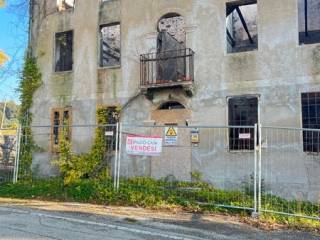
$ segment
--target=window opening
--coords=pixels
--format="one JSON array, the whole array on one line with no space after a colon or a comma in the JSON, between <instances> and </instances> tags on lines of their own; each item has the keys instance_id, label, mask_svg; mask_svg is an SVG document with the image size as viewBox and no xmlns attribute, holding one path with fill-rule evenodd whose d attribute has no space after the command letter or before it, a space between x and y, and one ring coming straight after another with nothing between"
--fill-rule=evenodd
<instances>
[{"instance_id":1,"label":"window opening","mask_svg":"<svg viewBox=\"0 0 320 240\"><path fill-rule=\"evenodd\" d=\"M161 105L159 109L160 110L172 110L181 109L185 109L185 107L181 104L180 103L175 101L170 101L172 102L167 102Z\"/></svg>"},{"instance_id":2,"label":"window opening","mask_svg":"<svg viewBox=\"0 0 320 240\"><path fill-rule=\"evenodd\" d=\"M69 9L73 9L75 5L75 0L57 0L57 5L58 11L64 11Z\"/></svg>"},{"instance_id":3,"label":"window opening","mask_svg":"<svg viewBox=\"0 0 320 240\"><path fill-rule=\"evenodd\" d=\"M226 6L226 23L227 27L226 31L227 41L227 53L242 52L256 50L258 47L258 34L257 11L257 0L237 0L239 1L228 2Z\"/></svg>"},{"instance_id":4,"label":"window opening","mask_svg":"<svg viewBox=\"0 0 320 240\"><path fill-rule=\"evenodd\" d=\"M229 127L230 125L229 134L229 146L230 150L254 150L254 128L236 128L242 126L253 126L258 123L258 97L235 97L228 100L229 114Z\"/></svg>"},{"instance_id":5,"label":"window opening","mask_svg":"<svg viewBox=\"0 0 320 240\"><path fill-rule=\"evenodd\" d=\"M301 99L302 113L302 118L303 128L306 129L320 129L320 92L313 92L311 93L302 93ZM320 132L311 130L309 131L303 131L303 149L306 153L307 152L319 153L320 147Z\"/></svg>"},{"instance_id":6,"label":"window opening","mask_svg":"<svg viewBox=\"0 0 320 240\"><path fill-rule=\"evenodd\" d=\"M320 43L320 0L300 0L298 1L299 23L299 43L302 44L309 44Z\"/></svg>"},{"instance_id":7,"label":"window opening","mask_svg":"<svg viewBox=\"0 0 320 240\"><path fill-rule=\"evenodd\" d=\"M70 129L71 123L71 108L57 108L52 110L51 127L52 125L51 143L53 152L58 152L59 148L60 141L63 136L69 141L71 140L71 127Z\"/></svg>"},{"instance_id":8,"label":"window opening","mask_svg":"<svg viewBox=\"0 0 320 240\"><path fill-rule=\"evenodd\" d=\"M100 44L101 42L100 49L100 66L102 67L115 66L119 66L121 62L121 43L120 24L118 23L110 25L102 26L100 32Z\"/></svg>"},{"instance_id":9,"label":"window opening","mask_svg":"<svg viewBox=\"0 0 320 240\"><path fill-rule=\"evenodd\" d=\"M175 13L169 13L164 16L159 20L158 25L157 52L157 81L178 81L179 79L183 79L186 74L186 40L185 23L183 17Z\"/></svg>"},{"instance_id":10,"label":"window opening","mask_svg":"<svg viewBox=\"0 0 320 240\"><path fill-rule=\"evenodd\" d=\"M55 51L55 70L56 72L65 71L71 71L73 66L73 62L72 58L73 52L73 31L68 31L66 32L56 33L55 38L56 38L55 42L56 46Z\"/></svg>"}]
</instances>

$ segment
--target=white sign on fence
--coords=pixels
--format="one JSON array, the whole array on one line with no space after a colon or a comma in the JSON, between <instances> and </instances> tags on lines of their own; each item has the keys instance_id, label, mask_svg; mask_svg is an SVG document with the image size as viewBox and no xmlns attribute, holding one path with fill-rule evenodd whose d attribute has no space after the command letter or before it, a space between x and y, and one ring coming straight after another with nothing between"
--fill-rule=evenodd
<instances>
[{"instance_id":1,"label":"white sign on fence","mask_svg":"<svg viewBox=\"0 0 320 240\"><path fill-rule=\"evenodd\" d=\"M165 145L173 146L178 144L178 128L176 127L166 127L165 130Z\"/></svg>"},{"instance_id":2,"label":"white sign on fence","mask_svg":"<svg viewBox=\"0 0 320 240\"><path fill-rule=\"evenodd\" d=\"M161 154L162 150L162 139L161 137L153 136L146 136L128 135L126 141L126 150L127 154L131 155L150 156L158 156Z\"/></svg>"},{"instance_id":3,"label":"white sign on fence","mask_svg":"<svg viewBox=\"0 0 320 240\"><path fill-rule=\"evenodd\" d=\"M251 139L251 134L249 133L240 133L239 135L239 139Z\"/></svg>"}]
</instances>

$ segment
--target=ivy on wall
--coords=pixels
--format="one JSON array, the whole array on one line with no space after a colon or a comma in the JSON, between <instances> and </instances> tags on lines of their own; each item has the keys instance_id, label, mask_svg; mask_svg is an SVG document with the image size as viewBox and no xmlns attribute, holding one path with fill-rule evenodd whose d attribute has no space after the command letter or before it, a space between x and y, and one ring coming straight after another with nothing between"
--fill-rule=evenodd
<instances>
[{"instance_id":1,"label":"ivy on wall","mask_svg":"<svg viewBox=\"0 0 320 240\"><path fill-rule=\"evenodd\" d=\"M36 63L36 59L31 57L26 57L20 83L18 89L20 93L20 99L21 103L19 115L19 120L22 127L21 141L20 148L20 161L19 176L23 178L32 176L31 175L32 154L35 147L34 143L31 129L32 119L32 114L30 113L30 109L32 106L34 93L42 84L42 76L38 68Z\"/></svg>"},{"instance_id":2,"label":"ivy on wall","mask_svg":"<svg viewBox=\"0 0 320 240\"><path fill-rule=\"evenodd\" d=\"M62 138L59 144L59 154L58 158L55 162L63 176L65 185L67 185L77 181L81 179L90 178L109 178L110 174L110 167L109 163L112 156L113 148L108 146L107 140L105 136L106 124L111 124L114 119L118 120L120 111L120 107L106 107L102 106L97 108L96 115L97 122L98 126L95 131L95 135L93 143L91 149L88 153L80 154L76 154L72 152L72 145L67 138L67 134L64 132Z\"/></svg>"}]
</instances>

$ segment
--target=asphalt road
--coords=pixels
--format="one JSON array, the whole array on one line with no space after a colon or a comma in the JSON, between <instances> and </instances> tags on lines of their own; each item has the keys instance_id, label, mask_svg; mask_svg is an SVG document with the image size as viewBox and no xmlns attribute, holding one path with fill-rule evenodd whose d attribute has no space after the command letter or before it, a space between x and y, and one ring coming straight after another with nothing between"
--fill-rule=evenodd
<instances>
[{"instance_id":1,"label":"asphalt road","mask_svg":"<svg viewBox=\"0 0 320 240\"><path fill-rule=\"evenodd\" d=\"M20 206L0 205L0 240L19 240L52 239L63 240L67 239L74 240L85 240L97 239L112 240L116 239L127 240L155 239L159 240L206 239L237 240L245 240L256 239L263 240L270 239L311 240L320 238L304 232L278 231L269 232L260 230L241 224L237 224L225 222L209 222L201 221L196 218L191 221L180 221L176 219L172 220L149 219L137 220L130 218L70 211L50 211L37 209L26 206Z\"/></svg>"}]
</instances>

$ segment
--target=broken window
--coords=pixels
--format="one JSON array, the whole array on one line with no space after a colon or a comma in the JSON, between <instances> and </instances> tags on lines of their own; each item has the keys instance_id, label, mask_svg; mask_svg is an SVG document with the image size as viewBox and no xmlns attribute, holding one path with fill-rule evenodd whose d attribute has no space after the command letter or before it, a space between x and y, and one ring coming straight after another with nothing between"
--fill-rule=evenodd
<instances>
[{"instance_id":1,"label":"broken window","mask_svg":"<svg viewBox=\"0 0 320 240\"><path fill-rule=\"evenodd\" d=\"M54 152L58 152L59 148L59 144L61 140L62 137L69 141L71 140L71 131L70 127L71 123L71 108L56 108L52 110L51 117L51 127L52 125L51 134L51 139L52 151Z\"/></svg>"},{"instance_id":2,"label":"broken window","mask_svg":"<svg viewBox=\"0 0 320 240\"><path fill-rule=\"evenodd\" d=\"M258 47L258 34L257 11L257 0L238 0L236 1L228 2L226 6L226 23L227 27L226 31L227 37L227 53L242 52L256 50Z\"/></svg>"},{"instance_id":3,"label":"broken window","mask_svg":"<svg viewBox=\"0 0 320 240\"><path fill-rule=\"evenodd\" d=\"M299 22L299 43L302 44L307 44L320 43L320 0L299 0L298 2Z\"/></svg>"},{"instance_id":4,"label":"broken window","mask_svg":"<svg viewBox=\"0 0 320 240\"><path fill-rule=\"evenodd\" d=\"M178 81L179 79L183 79L186 75L186 43L185 23L183 17L175 13L169 13L164 16L159 20L158 25L157 52L157 81Z\"/></svg>"},{"instance_id":5,"label":"broken window","mask_svg":"<svg viewBox=\"0 0 320 240\"><path fill-rule=\"evenodd\" d=\"M73 61L72 57L73 53L73 31L68 31L66 32L56 33L55 38L55 46L56 44L55 51L55 70L56 72L67 71L71 71L73 66Z\"/></svg>"},{"instance_id":6,"label":"broken window","mask_svg":"<svg viewBox=\"0 0 320 240\"><path fill-rule=\"evenodd\" d=\"M302 93L301 99L302 113L302 118L303 128L306 129L320 129L320 92L314 92L312 93ZM303 131L303 148L305 152L314 152L319 153L320 147L320 131L315 131L309 130L311 131Z\"/></svg>"},{"instance_id":7,"label":"broken window","mask_svg":"<svg viewBox=\"0 0 320 240\"><path fill-rule=\"evenodd\" d=\"M185 109L185 108L181 103L174 101L170 101L168 102L167 102L161 105L159 109L160 110L172 110L181 109Z\"/></svg>"},{"instance_id":8,"label":"broken window","mask_svg":"<svg viewBox=\"0 0 320 240\"><path fill-rule=\"evenodd\" d=\"M102 67L119 66L121 62L121 42L120 23L114 23L116 24L112 24L106 25L101 27L100 32L100 66Z\"/></svg>"},{"instance_id":9,"label":"broken window","mask_svg":"<svg viewBox=\"0 0 320 240\"><path fill-rule=\"evenodd\" d=\"M230 125L229 134L229 146L230 150L254 150L254 128L249 128L251 127L246 128L245 126L253 126L258 123L258 97L235 97L228 100L229 114L229 127ZM238 127L243 126L243 129Z\"/></svg>"},{"instance_id":10,"label":"broken window","mask_svg":"<svg viewBox=\"0 0 320 240\"><path fill-rule=\"evenodd\" d=\"M73 9L75 4L75 0L57 0L57 5L58 11L64 11L68 9Z\"/></svg>"}]
</instances>

